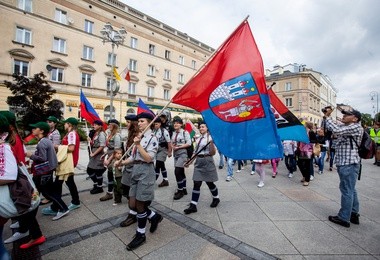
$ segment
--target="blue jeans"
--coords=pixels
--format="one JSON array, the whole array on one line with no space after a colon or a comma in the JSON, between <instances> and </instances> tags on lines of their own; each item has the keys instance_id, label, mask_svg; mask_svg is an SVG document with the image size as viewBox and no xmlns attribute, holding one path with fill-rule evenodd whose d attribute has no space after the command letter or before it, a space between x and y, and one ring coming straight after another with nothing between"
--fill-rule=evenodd
<instances>
[{"instance_id":1,"label":"blue jeans","mask_svg":"<svg viewBox=\"0 0 380 260\"><path fill-rule=\"evenodd\" d=\"M251 171L255 172L255 162L252 161L252 167Z\"/></svg>"},{"instance_id":2,"label":"blue jeans","mask_svg":"<svg viewBox=\"0 0 380 260\"><path fill-rule=\"evenodd\" d=\"M227 164L227 176L228 176L232 177L233 175L233 159L229 158L228 157Z\"/></svg>"},{"instance_id":3,"label":"blue jeans","mask_svg":"<svg viewBox=\"0 0 380 260\"><path fill-rule=\"evenodd\" d=\"M285 164L289 172L290 173L294 173L292 172L296 171L296 164L297 164L296 160L295 155L291 154L285 156Z\"/></svg>"},{"instance_id":4,"label":"blue jeans","mask_svg":"<svg viewBox=\"0 0 380 260\"><path fill-rule=\"evenodd\" d=\"M359 164L353 164L347 165L337 166L337 170L340 179L340 183L339 187L341 192L341 209L339 210L338 217L342 220L348 222L350 221L351 213L359 213L359 203L355 187L359 172L360 166Z\"/></svg>"},{"instance_id":5,"label":"blue jeans","mask_svg":"<svg viewBox=\"0 0 380 260\"><path fill-rule=\"evenodd\" d=\"M3 236L2 238L4 225L0 225L0 260L9 260L11 259L8 252L5 247L3 241Z\"/></svg>"},{"instance_id":6,"label":"blue jeans","mask_svg":"<svg viewBox=\"0 0 380 260\"><path fill-rule=\"evenodd\" d=\"M330 158L329 165L331 169L333 166L334 159L335 155L335 149L330 149Z\"/></svg>"},{"instance_id":7,"label":"blue jeans","mask_svg":"<svg viewBox=\"0 0 380 260\"><path fill-rule=\"evenodd\" d=\"M317 158L317 162L319 169L319 171L323 172L324 167L324 163L325 159L326 151L325 151L321 152L321 153L319 158Z\"/></svg>"},{"instance_id":8,"label":"blue jeans","mask_svg":"<svg viewBox=\"0 0 380 260\"><path fill-rule=\"evenodd\" d=\"M220 158L219 163L219 167L224 167L224 158L223 154L219 153L221 152L219 151L218 150Z\"/></svg>"}]
</instances>

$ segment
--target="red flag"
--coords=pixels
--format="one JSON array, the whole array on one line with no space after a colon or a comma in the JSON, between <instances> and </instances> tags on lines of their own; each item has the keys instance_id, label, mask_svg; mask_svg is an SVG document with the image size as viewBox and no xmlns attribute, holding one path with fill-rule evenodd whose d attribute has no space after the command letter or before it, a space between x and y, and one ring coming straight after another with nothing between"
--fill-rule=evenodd
<instances>
[{"instance_id":1,"label":"red flag","mask_svg":"<svg viewBox=\"0 0 380 260\"><path fill-rule=\"evenodd\" d=\"M125 79L125 80L130 81L131 77L130 78L130 73L128 67L127 67L122 71L123 72L119 75Z\"/></svg>"},{"instance_id":2,"label":"red flag","mask_svg":"<svg viewBox=\"0 0 380 260\"><path fill-rule=\"evenodd\" d=\"M173 97L172 102L193 108L201 113L206 122L215 143L222 153L233 159L269 159L282 157L282 145L278 135L274 116L270 109L269 99L265 81L263 62L247 21L245 20L220 47L200 71Z\"/></svg>"}]
</instances>

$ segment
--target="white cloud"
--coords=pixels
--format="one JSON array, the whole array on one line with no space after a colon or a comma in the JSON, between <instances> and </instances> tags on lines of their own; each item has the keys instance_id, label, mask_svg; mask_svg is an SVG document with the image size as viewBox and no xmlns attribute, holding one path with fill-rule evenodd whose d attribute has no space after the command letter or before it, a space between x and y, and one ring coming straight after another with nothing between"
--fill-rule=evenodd
<instances>
[{"instance_id":1,"label":"white cloud","mask_svg":"<svg viewBox=\"0 0 380 260\"><path fill-rule=\"evenodd\" d=\"M159 1L124 0L126 4L175 28L204 43L216 48L227 38L246 16L250 15L249 22L257 44L261 52L265 67L270 68L277 64L282 65L295 62L304 64L330 77L335 87L339 90L338 97L338 102L348 101L352 106L365 113L373 113L369 92L374 91L380 92L380 74L376 72L380 65L379 45L380 41L380 0L291 0L287 1L279 0L262 1L258 0L243 0L229 1L225 0Z\"/></svg>"}]
</instances>

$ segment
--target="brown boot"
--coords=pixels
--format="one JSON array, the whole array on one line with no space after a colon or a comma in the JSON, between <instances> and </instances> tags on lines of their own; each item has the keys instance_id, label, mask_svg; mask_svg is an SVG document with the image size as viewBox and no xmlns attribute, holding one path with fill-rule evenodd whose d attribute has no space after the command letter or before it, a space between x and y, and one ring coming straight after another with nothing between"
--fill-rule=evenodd
<instances>
[{"instance_id":1,"label":"brown boot","mask_svg":"<svg viewBox=\"0 0 380 260\"><path fill-rule=\"evenodd\" d=\"M104 196L100 198L100 201L105 201L113 199L113 194L107 192Z\"/></svg>"},{"instance_id":2,"label":"brown boot","mask_svg":"<svg viewBox=\"0 0 380 260\"><path fill-rule=\"evenodd\" d=\"M137 218L136 215L131 214L129 213L126 219L120 223L120 227L127 227L137 222Z\"/></svg>"},{"instance_id":3,"label":"brown boot","mask_svg":"<svg viewBox=\"0 0 380 260\"><path fill-rule=\"evenodd\" d=\"M168 180L163 180L158 186L158 187L162 187L169 186L169 184Z\"/></svg>"}]
</instances>

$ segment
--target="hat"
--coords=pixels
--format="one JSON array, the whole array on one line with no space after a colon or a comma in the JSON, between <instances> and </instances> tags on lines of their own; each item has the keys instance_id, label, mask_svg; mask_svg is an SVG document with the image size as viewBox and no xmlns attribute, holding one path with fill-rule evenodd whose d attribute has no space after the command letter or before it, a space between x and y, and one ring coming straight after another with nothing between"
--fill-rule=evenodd
<instances>
[{"instance_id":1,"label":"hat","mask_svg":"<svg viewBox=\"0 0 380 260\"><path fill-rule=\"evenodd\" d=\"M78 120L76 118L72 117L68 118L62 122L65 123L69 123L73 125L78 125Z\"/></svg>"},{"instance_id":2,"label":"hat","mask_svg":"<svg viewBox=\"0 0 380 260\"><path fill-rule=\"evenodd\" d=\"M137 116L133 114L129 114L131 115L126 115L125 118L126 120L133 121L137 121Z\"/></svg>"},{"instance_id":3,"label":"hat","mask_svg":"<svg viewBox=\"0 0 380 260\"><path fill-rule=\"evenodd\" d=\"M361 116L362 116L360 112L356 110L352 109L354 110L344 110L343 109L342 114L347 115L354 115L358 120L359 121L361 120Z\"/></svg>"},{"instance_id":4,"label":"hat","mask_svg":"<svg viewBox=\"0 0 380 260\"><path fill-rule=\"evenodd\" d=\"M94 124L101 126L103 126L103 122L100 120L94 120L93 123Z\"/></svg>"},{"instance_id":5,"label":"hat","mask_svg":"<svg viewBox=\"0 0 380 260\"><path fill-rule=\"evenodd\" d=\"M146 119L153 120L155 116L150 113L144 112L141 113L137 115L137 119L146 118Z\"/></svg>"},{"instance_id":6,"label":"hat","mask_svg":"<svg viewBox=\"0 0 380 260\"><path fill-rule=\"evenodd\" d=\"M16 125L16 117L14 113L9 111L5 111L7 110L4 111L0 111L0 114L4 116L7 120L9 124L14 125Z\"/></svg>"},{"instance_id":7,"label":"hat","mask_svg":"<svg viewBox=\"0 0 380 260\"><path fill-rule=\"evenodd\" d=\"M45 122L38 122L34 124L30 124L30 125L34 130L34 128L38 128L44 131L45 135L46 134L50 131L50 126Z\"/></svg>"},{"instance_id":8,"label":"hat","mask_svg":"<svg viewBox=\"0 0 380 260\"><path fill-rule=\"evenodd\" d=\"M9 123L6 117L2 114L0 114L0 132L8 132L9 130Z\"/></svg>"},{"instance_id":9,"label":"hat","mask_svg":"<svg viewBox=\"0 0 380 260\"><path fill-rule=\"evenodd\" d=\"M58 123L58 119L54 116L49 116L47 119L47 121L51 121L55 123Z\"/></svg>"},{"instance_id":10,"label":"hat","mask_svg":"<svg viewBox=\"0 0 380 260\"><path fill-rule=\"evenodd\" d=\"M160 117L157 117L154 122L155 123L162 123L162 121Z\"/></svg>"},{"instance_id":11,"label":"hat","mask_svg":"<svg viewBox=\"0 0 380 260\"><path fill-rule=\"evenodd\" d=\"M183 120L178 116L175 116L173 119L173 123L177 122L178 123L183 124Z\"/></svg>"},{"instance_id":12,"label":"hat","mask_svg":"<svg viewBox=\"0 0 380 260\"><path fill-rule=\"evenodd\" d=\"M108 124L114 123L115 124L119 126L120 126L120 124L118 120L114 119L110 119L109 121L108 119Z\"/></svg>"}]
</instances>

